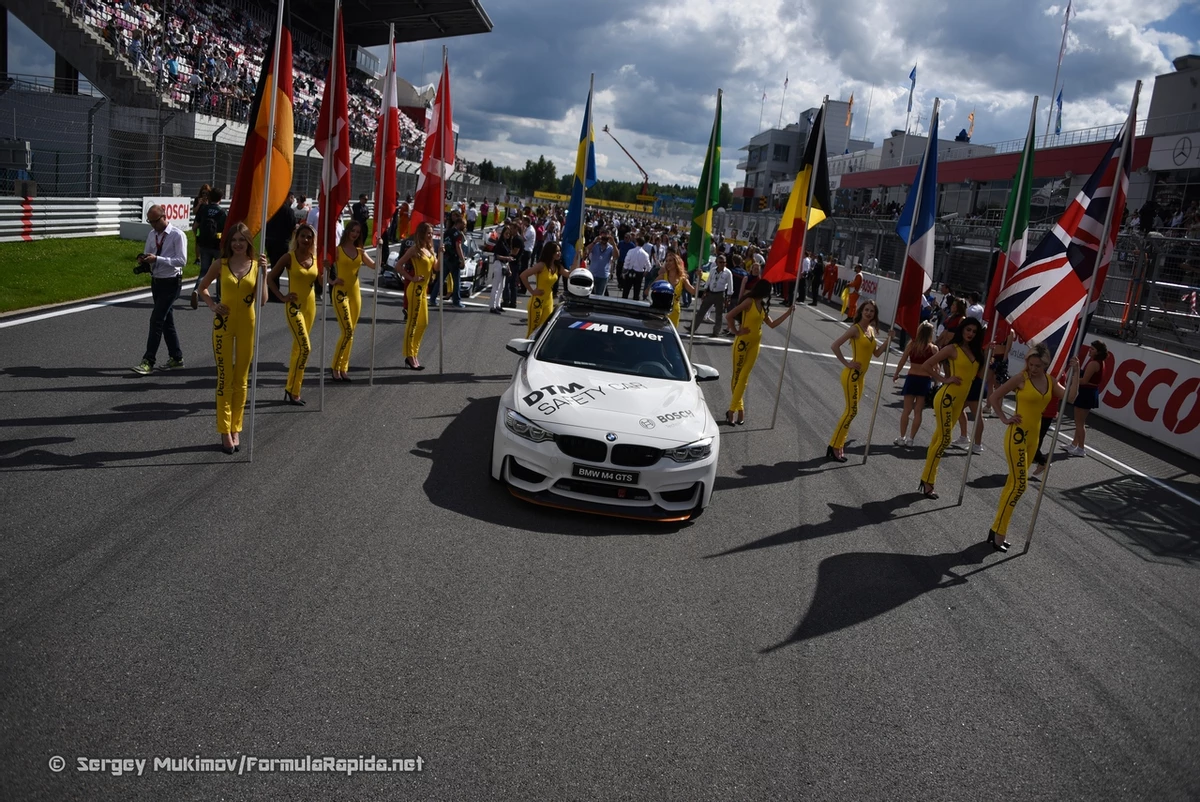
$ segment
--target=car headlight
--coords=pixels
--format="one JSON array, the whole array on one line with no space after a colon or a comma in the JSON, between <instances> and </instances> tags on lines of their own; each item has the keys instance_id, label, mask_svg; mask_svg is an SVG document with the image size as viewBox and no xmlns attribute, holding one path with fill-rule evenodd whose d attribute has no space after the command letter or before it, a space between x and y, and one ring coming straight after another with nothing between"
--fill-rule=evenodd
<instances>
[{"instance_id":1,"label":"car headlight","mask_svg":"<svg viewBox=\"0 0 1200 802\"><path fill-rule=\"evenodd\" d=\"M554 440L554 434L533 423L512 409L506 409L504 422L507 429L518 436L537 443L549 440Z\"/></svg>"},{"instance_id":2,"label":"car headlight","mask_svg":"<svg viewBox=\"0 0 1200 802\"><path fill-rule=\"evenodd\" d=\"M684 463L702 460L711 457L713 438L706 438L686 445L664 451L664 456L677 462Z\"/></svg>"}]
</instances>

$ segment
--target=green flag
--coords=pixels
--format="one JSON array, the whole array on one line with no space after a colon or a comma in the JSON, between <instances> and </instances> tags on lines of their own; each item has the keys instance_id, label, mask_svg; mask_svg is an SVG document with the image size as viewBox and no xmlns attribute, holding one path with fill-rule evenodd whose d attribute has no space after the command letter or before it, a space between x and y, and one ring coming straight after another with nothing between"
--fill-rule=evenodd
<instances>
[{"instance_id":1,"label":"green flag","mask_svg":"<svg viewBox=\"0 0 1200 802\"><path fill-rule=\"evenodd\" d=\"M998 236L999 257L989 290L985 312L985 325L991 325L997 299L1005 284L1024 263L1028 247L1028 227L1034 176L1034 132L1032 118L1021 160L1013 180L1013 185L1005 215ZM996 336L1005 336L1007 331L1007 321L1001 320Z\"/></svg>"},{"instance_id":2,"label":"green flag","mask_svg":"<svg viewBox=\"0 0 1200 802\"><path fill-rule=\"evenodd\" d=\"M721 113L721 90L718 91L715 117L694 206L688 248L688 271L694 271L707 262L710 254L712 239L712 222L713 210L719 205L720 189Z\"/></svg>"}]
</instances>

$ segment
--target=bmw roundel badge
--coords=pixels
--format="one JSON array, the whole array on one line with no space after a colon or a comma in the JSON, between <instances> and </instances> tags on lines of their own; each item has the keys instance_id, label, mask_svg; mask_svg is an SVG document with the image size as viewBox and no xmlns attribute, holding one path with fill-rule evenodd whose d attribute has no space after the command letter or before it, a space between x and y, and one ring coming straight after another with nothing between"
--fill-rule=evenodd
<instances>
[{"instance_id":1,"label":"bmw roundel badge","mask_svg":"<svg viewBox=\"0 0 1200 802\"><path fill-rule=\"evenodd\" d=\"M611 432L606 434L606 440L609 442L615 442L617 439L617 435Z\"/></svg>"}]
</instances>

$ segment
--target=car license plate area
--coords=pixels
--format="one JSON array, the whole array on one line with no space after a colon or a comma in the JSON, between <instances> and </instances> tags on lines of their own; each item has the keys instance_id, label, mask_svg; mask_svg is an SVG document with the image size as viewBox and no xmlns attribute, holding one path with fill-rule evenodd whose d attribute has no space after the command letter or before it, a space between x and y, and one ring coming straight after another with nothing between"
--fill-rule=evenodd
<instances>
[{"instance_id":1,"label":"car license plate area","mask_svg":"<svg viewBox=\"0 0 1200 802\"><path fill-rule=\"evenodd\" d=\"M573 477L590 481L596 481L627 485L637 485L641 473L634 471L626 471L573 463L572 470Z\"/></svg>"}]
</instances>

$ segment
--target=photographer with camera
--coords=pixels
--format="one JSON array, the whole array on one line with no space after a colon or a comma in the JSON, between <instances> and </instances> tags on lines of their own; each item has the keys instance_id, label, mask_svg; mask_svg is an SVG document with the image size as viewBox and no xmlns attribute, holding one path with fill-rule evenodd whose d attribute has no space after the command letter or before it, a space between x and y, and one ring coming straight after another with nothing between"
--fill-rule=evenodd
<instances>
[{"instance_id":1,"label":"photographer with camera","mask_svg":"<svg viewBox=\"0 0 1200 802\"><path fill-rule=\"evenodd\" d=\"M169 356L164 369L183 367L183 357L173 317L173 304L180 297L183 267L187 262L187 242L184 232L167 221L163 206L153 205L147 210L146 221L151 226L144 252L138 256L134 273L150 273L153 303L146 349L143 360L132 370L140 375L147 375L153 371L159 345L165 335Z\"/></svg>"}]
</instances>

